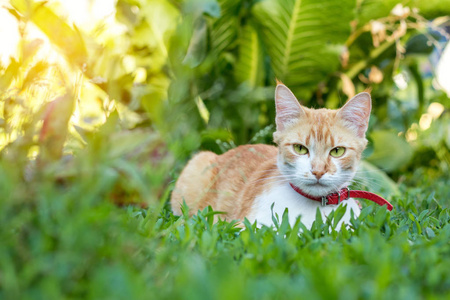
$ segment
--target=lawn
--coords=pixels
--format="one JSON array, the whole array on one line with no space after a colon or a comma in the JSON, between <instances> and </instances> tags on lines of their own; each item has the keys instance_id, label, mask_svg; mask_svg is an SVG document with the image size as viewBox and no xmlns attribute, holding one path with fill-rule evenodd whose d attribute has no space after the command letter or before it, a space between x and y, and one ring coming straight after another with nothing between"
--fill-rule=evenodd
<instances>
[{"instance_id":1,"label":"lawn","mask_svg":"<svg viewBox=\"0 0 450 300\"><path fill-rule=\"evenodd\" d=\"M55 1L11 0L0 7L0 110L0 299L369 299L450 299L450 84L449 80L450 0L405 1L387 0L159 0L75 1ZM220 154L241 144L272 143L275 115L274 94L275 78L285 82L305 107L335 109L359 92L370 91L373 102L367 138L369 142L354 187L381 194L395 206L392 212L362 199L363 212L347 226L335 228L344 210L339 209L324 221L319 214L310 231L302 225L300 218L292 229L283 214L273 216L275 226L259 228L245 220L243 229L234 222L213 222L217 213L208 208L189 217L187 207L183 216L173 216L168 201L175 182L187 161L197 152L205 149Z\"/></svg>"},{"instance_id":2,"label":"lawn","mask_svg":"<svg viewBox=\"0 0 450 300\"><path fill-rule=\"evenodd\" d=\"M2 200L0 204L1 241L0 254L1 282L0 299L62 299L67 298L102 299L285 299L289 297L311 299L446 299L450 288L450 221L448 177L431 181L421 177L419 187L409 187L402 183L400 195L391 199L395 209L390 213L383 207L366 203L360 217L353 220L348 227L336 228L339 212L325 221L319 218L309 231L298 221L293 229L282 216L275 216L277 226L257 229L255 224L245 223L245 229L236 228L235 224L222 221L213 224L214 211L207 209L191 218L173 216L163 196L159 205L144 209L131 205L119 207L110 202L112 188L117 181L112 168L106 164L98 163L90 174L79 176L69 184L53 182L44 176L30 182L19 184L8 166L2 165L1 180Z\"/></svg>"}]
</instances>

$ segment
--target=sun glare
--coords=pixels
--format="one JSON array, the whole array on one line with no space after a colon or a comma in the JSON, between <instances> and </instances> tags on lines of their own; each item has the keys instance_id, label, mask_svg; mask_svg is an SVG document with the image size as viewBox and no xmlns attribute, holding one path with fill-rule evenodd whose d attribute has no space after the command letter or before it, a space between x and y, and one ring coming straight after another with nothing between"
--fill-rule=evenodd
<instances>
[{"instance_id":1,"label":"sun glare","mask_svg":"<svg viewBox=\"0 0 450 300\"><path fill-rule=\"evenodd\" d=\"M59 5L62 11L62 15L66 15L69 23L73 23L78 27L87 31L92 30L100 20L112 25L110 27L114 32L117 29L114 25L115 4L117 0L80 0L76 1L70 0L59 0L49 2L52 4ZM0 65L7 66L10 62L12 58L17 58L17 51L20 38L17 19L7 11L6 7L10 6L9 1L5 0L0 0ZM31 29L27 31L27 35L30 40L37 38L42 39L47 44L49 43L46 37L37 29L30 25Z\"/></svg>"},{"instance_id":2,"label":"sun glare","mask_svg":"<svg viewBox=\"0 0 450 300\"><path fill-rule=\"evenodd\" d=\"M8 65L10 61L10 57L16 57L17 46L20 39L17 20L5 9L2 5L4 1L0 1L0 60L0 64L4 66Z\"/></svg>"},{"instance_id":3,"label":"sun glare","mask_svg":"<svg viewBox=\"0 0 450 300\"><path fill-rule=\"evenodd\" d=\"M74 23L78 26L88 30L92 29L96 25L97 21L102 20L106 20L114 18L116 0L97 0L93 1L87 0L81 0L77 1L69 0L59 0L62 6L67 13L69 21Z\"/></svg>"}]
</instances>

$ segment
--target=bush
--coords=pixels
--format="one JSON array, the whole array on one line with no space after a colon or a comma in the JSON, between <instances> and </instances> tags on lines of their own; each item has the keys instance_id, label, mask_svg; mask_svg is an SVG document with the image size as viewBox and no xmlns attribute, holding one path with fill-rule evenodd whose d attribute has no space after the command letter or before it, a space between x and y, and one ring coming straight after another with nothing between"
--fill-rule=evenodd
<instances>
[{"instance_id":1,"label":"bush","mask_svg":"<svg viewBox=\"0 0 450 300\"><path fill-rule=\"evenodd\" d=\"M103 20L86 29L70 25L59 3L13 0L1 10L15 19L20 41L16 55L0 68L0 265L0 299L81 298L231 299L238 298L271 299L299 298L398 299L446 298L450 287L449 136L449 97L436 83L433 70L448 38L448 19L450 4L447 0L409 1L408 5L389 0L340 1L284 0L200 0L118 0L113 21ZM388 197L394 205L393 212L365 203L361 216L347 227L335 228L342 212L338 211L327 220L317 219L310 231L298 221L292 229L284 216L274 216L278 221L274 228L256 226L245 221L243 230L234 222L213 222L216 213L209 208L192 216L173 217L167 202L175 178L191 153L201 148L221 153L242 143L271 143L274 117L273 91L276 77L292 88L305 106L335 108L356 92L371 88L374 102L369 132L369 142L358 183ZM40 30L40 38L32 35L33 30Z\"/></svg>"}]
</instances>

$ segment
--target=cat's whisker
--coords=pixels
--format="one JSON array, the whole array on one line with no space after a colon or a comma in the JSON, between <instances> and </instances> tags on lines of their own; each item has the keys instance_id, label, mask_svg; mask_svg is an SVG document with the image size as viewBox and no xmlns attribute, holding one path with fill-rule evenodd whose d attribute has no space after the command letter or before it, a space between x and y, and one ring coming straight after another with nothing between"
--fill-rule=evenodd
<instances>
[{"instance_id":1,"label":"cat's whisker","mask_svg":"<svg viewBox=\"0 0 450 300\"><path fill-rule=\"evenodd\" d=\"M257 180L252 180L252 183L254 183L262 181L277 179L283 179L283 181L289 181L294 178L289 178L288 176L284 175L275 175L277 176L272 176L261 178L260 178Z\"/></svg>"},{"instance_id":2,"label":"cat's whisker","mask_svg":"<svg viewBox=\"0 0 450 300\"><path fill-rule=\"evenodd\" d=\"M381 172L377 170L360 170L362 171L357 171L356 170L355 175L362 174L376 174Z\"/></svg>"},{"instance_id":3,"label":"cat's whisker","mask_svg":"<svg viewBox=\"0 0 450 300\"><path fill-rule=\"evenodd\" d=\"M379 182L383 181L381 179L372 177L364 176L364 174L357 174L357 175L353 177L353 179L362 181L364 180L372 182L373 181L381 181Z\"/></svg>"},{"instance_id":4,"label":"cat's whisker","mask_svg":"<svg viewBox=\"0 0 450 300\"><path fill-rule=\"evenodd\" d=\"M267 180L279 178L286 179L290 179L288 178L287 177L282 175L277 175L279 176L272 176L260 178L256 180L252 180L252 182L255 182L263 180Z\"/></svg>"},{"instance_id":5,"label":"cat's whisker","mask_svg":"<svg viewBox=\"0 0 450 300\"><path fill-rule=\"evenodd\" d=\"M279 171L279 168L277 167L273 167L275 168L268 168L263 170L255 171L255 174L268 173L270 171Z\"/></svg>"},{"instance_id":6,"label":"cat's whisker","mask_svg":"<svg viewBox=\"0 0 450 300\"><path fill-rule=\"evenodd\" d=\"M361 172L377 172L381 171L386 172L390 170L386 168L378 168L378 166L375 170L359 169L356 170L356 173Z\"/></svg>"},{"instance_id":7,"label":"cat's whisker","mask_svg":"<svg viewBox=\"0 0 450 300\"><path fill-rule=\"evenodd\" d=\"M380 182L376 180L370 180L370 181L362 179L353 179L352 182L355 183L360 184L366 186L375 186L379 187L383 185L382 182Z\"/></svg>"},{"instance_id":8,"label":"cat's whisker","mask_svg":"<svg viewBox=\"0 0 450 300\"><path fill-rule=\"evenodd\" d=\"M382 188L383 186L383 185L375 180L371 180L370 182L365 181L356 179L354 179L350 182L352 183L360 185L364 187L371 187Z\"/></svg>"}]
</instances>

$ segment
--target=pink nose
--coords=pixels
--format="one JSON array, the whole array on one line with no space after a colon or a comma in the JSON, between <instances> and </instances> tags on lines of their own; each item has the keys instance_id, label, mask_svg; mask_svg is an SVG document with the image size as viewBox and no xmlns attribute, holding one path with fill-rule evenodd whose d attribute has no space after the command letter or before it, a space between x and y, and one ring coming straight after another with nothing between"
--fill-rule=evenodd
<instances>
[{"instance_id":1,"label":"pink nose","mask_svg":"<svg viewBox=\"0 0 450 300\"><path fill-rule=\"evenodd\" d=\"M316 171L311 171L311 172L317 179L318 180L327 172L324 170L314 170Z\"/></svg>"}]
</instances>

